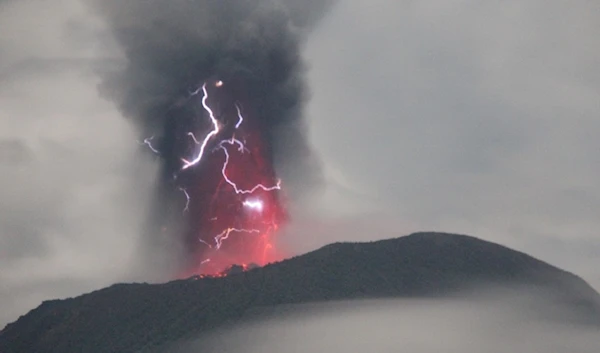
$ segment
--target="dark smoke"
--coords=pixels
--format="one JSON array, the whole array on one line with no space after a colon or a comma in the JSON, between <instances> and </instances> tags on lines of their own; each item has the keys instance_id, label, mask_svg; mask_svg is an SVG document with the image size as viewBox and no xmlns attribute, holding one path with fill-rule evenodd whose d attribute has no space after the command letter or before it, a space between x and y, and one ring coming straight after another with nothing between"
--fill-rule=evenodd
<instances>
[{"instance_id":1,"label":"dark smoke","mask_svg":"<svg viewBox=\"0 0 600 353\"><path fill-rule=\"evenodd\" d=\"M92 0L95 8L106 20L124 54L126 60L122 69L104 75L100 88L102 94L117 104L125 116L139 128L140 138L156 136L153 141L161 153L161 168L147 236L150 240L157 241L164 225L169 224L171 232L179 232L173 225L181 225L182 198L173 182L173 175L181 165L180 159L187 148L180 140L193 125L198 108L189 102L189 92L208 80L220 80L241 83L236 87L252 104L253 118L260 131L268 163L275 166L277 174L285 181L286 191L291 198L297 198L307 192L307 185L316 185L320 178L318 163L311 152L307 140L302 108L307 96L304 79L305 69L301 56L302 43L311 29L331 5L331 0L126 0Z\"/></svg>"}]
</instances>

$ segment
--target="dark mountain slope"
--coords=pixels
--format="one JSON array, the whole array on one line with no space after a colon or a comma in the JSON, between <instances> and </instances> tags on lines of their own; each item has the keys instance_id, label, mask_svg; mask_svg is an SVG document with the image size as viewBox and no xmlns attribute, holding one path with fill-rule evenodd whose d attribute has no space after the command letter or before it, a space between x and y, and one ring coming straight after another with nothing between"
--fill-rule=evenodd
<instances>
[{"instance_id":1,"label":"dark mountain slope","mask_svg":"<svg viewBox=\"0 0 600 353\"><path fill-rule=\"evenodd\" d=\"M539 293L552 293L574 312L583 312L598 319L600 295L580 278L529 256L502 246L467 236L436 233L418 233L405 237L368 243L336 243L286 261L223 278L190 279L155 285L145 284L120 284L72 299L48 301L4 329L0 336L0 352L126 352L149 351L157 347L239 319L248 309L260 306L342 299L387 297L444 296L480 283L503 285L531 285L545 289Z\"/></svg>"}]
</instances>

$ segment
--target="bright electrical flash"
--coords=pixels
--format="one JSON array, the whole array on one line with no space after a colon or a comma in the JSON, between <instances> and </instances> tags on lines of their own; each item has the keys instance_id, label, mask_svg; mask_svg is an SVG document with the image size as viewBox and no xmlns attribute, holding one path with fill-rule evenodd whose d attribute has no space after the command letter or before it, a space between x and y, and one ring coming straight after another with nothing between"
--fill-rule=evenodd
<instances>
[{"instance_id":1,"label":"bright electrical flash","mask_svg":"<svg viewBox=\"0 0 600 353\"><path fill-rule=\"evenodd\" d=\"M257 184L251 189L244 190L239 188L234 182L229 179L226 173L226 169L229 162L229 153L223 145L219 147L224 151L225 155L225 161L222 170L222 174L226 182L232 186L237 194L250 194L254 192L259 189L266 191L270 191L279 190L281 182L282 181L278 180L275 186L268 187L261 184Z\"/></svg>"},{"instance_id":2,"label":"bright electrical flash","mask_svg":"<svg viewBox=\"0 0 600 353\"><path fill-rule=\"evenodd\" d=\"M259 211L257 212L262 212L264 207L264 205L262 201L260 200L246 200L243 202L243 206L252 210Z\"/></svg>"},{"instance_id":3,"label":"bright electrical flash","mask_svg":"<svg viewBox=\"0 0 600 353\"><path fill-rule=\"evenodd\" d=\"M243 123L244 119L242 115L241 110L238 104L236 102L235 106L237 111L238 119L239 119L237 124L235 125L235 129L239 128L239 126Z\"/></svg>"},{"instance_id":4,"label":"bright electrical flash","mask_svg":"<svg viewBox=\"0 0 600 353\"><path fill-rule=\"evenodd\" d=\"M203 94L202 103L203 107L209 114L209 116L213 125L213 130L209 133L207 135L203 141L197 156L191 161L183 159L184 165L182 166L182 170L186 169L197 164L202 158L204 154L204 151L209 140L214 136L218 134L220 130L218 122L215 117L213 112L206 102L208 98L208 93L206 87L206 83L204 83L202 87Z\"/></svg>"},{"instance_id":5,"label":"bright electrical flash","mask_svg":"<svg viewBox=\"0 0 600 353\"><path fill-rule=\"evenodd\" d=\"M217 147L212 151L216 151L220 148L224 148L223 144L237 145L238 147L238 152L244 153L245 152L250 152L241 141L232 137L231 139L221 141Z\"/></svg>"},{"instance_id":6,"label":"bright electrical flash","mask_svg":"<svg viewBox=\"0 0 600 353\"><path fill-rule=\"evenodd\" d=\"M183 165L180 169L183 171L201 162L204 157L209 142L221 132L221 126L210 106L208 104L209 95L206 81L201 87L189 92L190 97L197 96L201 90L203 95L201 101L203 109L207 112L213 127L211 131L202 139L198 139L193 131L188 132L187 136L191 137L194 143L200 146L192 160L181 158ZM226 145L234 145L239 153L252 153L246 148L245 143L233 137L226 139L219 142L212 152L222 149L225 155L225 159L221 170L223 178L228 184L232 186L236 194L251 194L260 189L267 192L281 189L281 180L277 180L276 184L272 186L267 186L259 184L250 189L240 189L227 175L227 169L230 159L229 151ZM235 228L230 226L225 229L214 237L214 245L200 238L197 240L210 248L216 250L220 249L224 241L228 239L231 233L245 233L266 234L278 227L275 223L271 229L271 225L266 232L257 229ZM242 206L254 212L262 213L265 206L263 200L256 198L250 198L242 201ZM244 121L241 105L236 102L235 105L238 120L234 126L236 130L241 126ZM183 212L188 212L192 200L192 196L185 187L179 187L179 190L186 196L186 203ZM154 136L144 139L143 144L147 145L154 153L159 154L161 153L153 147L151 142ZM214 83L214 87L222 87L224 83L220 80ZM201 262L201 265L210 262L210 259L206 259ZM218 217L213 217L209 221L216 221ZM267 244L265 251L273 245ZM176 180L177 173L173 176Z\"/></svg>"},{"instance_id":7,"label":"bright electrical flash","mask_svg":"<svg viewBox=\"0 0 600 353\"><path fill-rule=\"evenodd\" d=\"M224 240L226 240L232 232L254 233L261 233L259 230L255 229L244 229L232 228L228 228L214 238L216 243L216 249L220 249Z\"/></svg>"}]
</instances>

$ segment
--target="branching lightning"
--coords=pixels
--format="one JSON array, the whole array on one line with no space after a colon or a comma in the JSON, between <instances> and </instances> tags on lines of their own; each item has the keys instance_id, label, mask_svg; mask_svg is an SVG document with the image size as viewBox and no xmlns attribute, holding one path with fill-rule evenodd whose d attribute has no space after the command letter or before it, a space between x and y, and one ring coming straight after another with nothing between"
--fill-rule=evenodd
<instances>
[{"instance_id":1,"label":"branching lightning","mask_svg":"<svg viewBox=\"0 0 600 353\"><path fill-rule=\"evenodd\" d=\"M119 93L108 96L140 135L131 140L137 150L160 165L154 171L156 178L144 237L175 237L183 251L177 260L181 274L218 275L226 266L255 262L258 266L285 256L272 240L288 219L285 188L304 187L306 182L295 184L294 180L308 175L313 181L312 156L304 127L303 111L307 85L301 46L331 1L312 1L309 5L300 0L253 0L249 1L177 1L179 11L164 11L147 1L131 1L131 11L144 14L162 25L149 27L145 21L125 24L121 13L108 4L97 9L119 46L123 48L123 59L128 63L100 75L102 90ZM278 175L278 158L285 158L287 176ZM240 32L240 25L261 30ZM173 226L168 232L160 231L163 225ZM181 11L192 14L184 18L178 15ZM204 15L201 19L193 14L199 11Z\"/></svg>"},{"instance_id":2,"label":"branching lightning","mask_svg":"<svg viewBox=\"0 0 600 353\"><path fill-rule=\"evenodd\" d=\"M249 151L241 141L232 137L231 139L221 141L217 147L214 151L216 151L221 148L225 148L224 146L225 144L236 145L238 146L238 151L242 153L246 152L250 152Z\"/></svg>"},{"instance_id":3,"label":"branching lightning","mask_svg":"<svg viewBox=\"0 0 600 353\"><path fill-rule=\"evenodd\" d=\"M190 167L195 165L200 162L204 154L205 149L210 139L214 136L218 134L220 130L218 121L215 117L213 112L207 104L208 94L206 87L206 83L205 82L201 88L203 92L202 105L209 115L209 117L213 125L213 130L209 132L203 141L197 156L191 161L188 161L182 158L183 163L182 170L188 169ZM196 95L198 91L195 91L192 95ZM195 141L197 141L194 135L192 135Z\"/></svg>"},{"instance_id":4,"label":"branching lightning","mask_svg":"<svg viewBox=\"0 0 600 353\"><path fill-rule=\"evenodd\" d=\"M219 234L215 237L216 249L220 249L224 240L226 240L232 232L247 233L261 233L260 230L254 229L244 229L232 228L228 228L223 231L223 232Z\"/></svg>"},{"instance_id":5,"label":"branching lightning","mask_svg":"<svg viewBox=\"0 0 600 353\"><path fill-rule=\"evenodd\" d=\"M261 184L256 184L253 188L249 189L242 189L237 186L237 184L230 180L226 172L227 166L229 162L229 157L230 159L229 153L223 145L219 147L224 151L225 155L225 161L222 168L222 174L226 182L234 188L236 194L251 194L260 189L267 191L281 190L281 182L279 179L276 184L276 185L268 187Z\"/></svg>"},{"instance_id":6,"label":"branching lightning","mask_svg":"<svg viewBox=\"0 0 600 353\"><path fill-rule=\"evenodd\" d=\"M212 128L203 139L199 139L194 132L190 131L186 133L199 148L193 159L189 160L181 158L183 163L180 173L202 162L206 155L206 150L213 139L218 136L221 131L221 125L208 103L209 95L206 82L194 91L189 92L191 98L202 92L201 103L210 120ZM268 192L282 189L280 179L273 185L267 186L259 183L249 189L242 188L229 177L227 172L230 162L230 146L234 146L236 151L241 154L250 153L244 142L233 135L214 144L212 153L222 150L225 156L221 170L221 174L225 182L232 187L236 195L243 195L252 194L260 190ZM198 238L199 242L216 251L220 250L224 243L232 233L262 234L266 236L277 228L269 225L267 229L257 229L253 227L247 227L246 222L243 226L236 221L230 224L213 238L215 243ZM256 197L240 200L242 207L261 215L265 207L264 201ZM237 120L234 126L235 130L239 129L245 121L240 103L234 103L237 115ZM185 195L186 201L183 212L189 212L192 196L185 187L179 187L180 191ZM151 144L152 137L145 139L144 144L148 145L154 153L159 153ZM259 222L260 228L264 228L264 224L270 224L264 220L258 220L254 215L251 222ZM218 88L223 86L223 81L218 81L213 85ZM208 263L212 259L208 258L201 261L201 265ZM215 216L208 220L215 223L219 218ZM218 189L212 198L218 197ZM272 244L266 244L265 252Z\"/></svg>"}]
</instances>

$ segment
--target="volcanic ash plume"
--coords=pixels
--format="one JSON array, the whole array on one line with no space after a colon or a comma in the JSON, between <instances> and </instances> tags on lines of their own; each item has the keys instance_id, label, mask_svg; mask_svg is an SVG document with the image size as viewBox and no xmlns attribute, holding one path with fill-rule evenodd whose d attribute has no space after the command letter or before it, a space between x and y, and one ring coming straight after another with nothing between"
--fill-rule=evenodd
<instances>
[{"instance_id":1,"label":"volcanic ash plume","mask_svg":"<svg viewBox=\"0 0 600 353\"><path fill-rule=\"evenodd\" d=\"M302 104L305 98L301 45L310 28L329 5L328 1L276 0L155 0L94 0L95 7L106 19L125 55L126 62L122 68L105 76L100 88L103 95L114 101L139 129L141 147L161 161L161 170L146 236L151 243L162 237L175 237L185 250L184 273L218 273L231 264L267 263L280 256L273 247L272 238L287 217L282 197L284 187L288 196L305 191L299 187L317 179L318 172L304 135Z\"/></svg>"}]
</instances>

